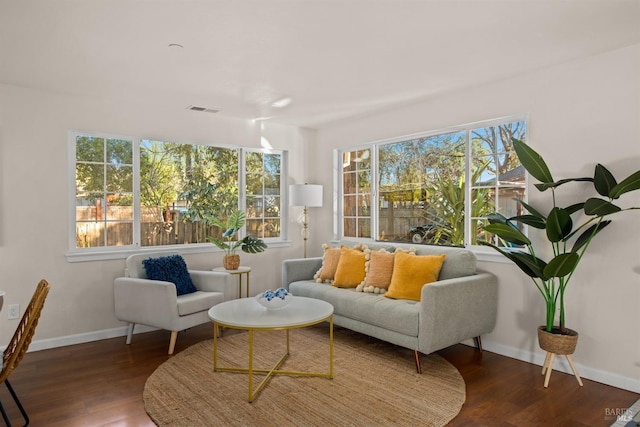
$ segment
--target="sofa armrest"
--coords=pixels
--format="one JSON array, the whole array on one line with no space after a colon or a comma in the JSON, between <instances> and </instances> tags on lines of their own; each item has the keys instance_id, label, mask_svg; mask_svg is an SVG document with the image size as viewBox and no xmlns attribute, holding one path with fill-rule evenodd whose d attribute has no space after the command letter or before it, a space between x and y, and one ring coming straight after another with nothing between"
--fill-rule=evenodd
<instances>
[{"instance_id":1,"label":"sofa armrest","mask_svg":"<svg viewBox=\"0 0 640 427\"><path fill-rule=\"evenodd\" d=\"M313 277L317 271L322 267L322 257L318 257L316 258L308 258L284 260L282 266L282 287L288 290L290 283L303 280L313 280Z\"/></svg>"},{"instance_id":2,"label":"sofa armrest","mask_svg":"<svg viewBox=\"0 0 640 427\"><path fill-rule=\"evenodd\" d=\"M170 329L169 319L178 317L176 286L171 282L143 279L122 277L114 279L114 301L116 317L121 320L133 323L152 325ZM166 323L159 324L159 320L167 319Z\"/></svg>"},{"instance_id":3,"label":"sofa armrest","mask_svg":"<svg viewBox=\"0 0 640 427\"><path fill-rule=\"evenodd\" d=\"M235 276L224 272L220 272L197 270L188 270L195 287L200 291L211 292L220 292L224 294L224 300L227 301L236 298L237 279L234 280Z\"/></svg>"},{"instance_id":4,"label":"sofa armrest","mask_svg":"<svg viewBox=\"0 0 640 427\"><path fill-rule=\"evenodd\" d=\"M419 350L427 354L474 337L491 332L495 326L497 314L498 285L496 276L486 272L479 272L475 275L443 280L422 287L419 332Z\"/></svg>"}]
</instances>

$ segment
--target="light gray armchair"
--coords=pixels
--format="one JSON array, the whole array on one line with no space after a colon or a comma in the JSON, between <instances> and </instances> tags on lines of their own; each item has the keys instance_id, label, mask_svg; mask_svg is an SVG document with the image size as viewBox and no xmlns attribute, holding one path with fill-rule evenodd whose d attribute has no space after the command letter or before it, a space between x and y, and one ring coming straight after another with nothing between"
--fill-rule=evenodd
<instances>
[{"instance_id":1,"label":"light gray armchair","mask_svg":"<svg viewBox=\"0 0 640 427\"><path fill-rule=\"evenodd\" d=\"M143 263L147 259L181 254L174 252L153 252L131 255L126 260L125 277L116 278L114 282L115 314L118 319L129 323L126 343L130 345L135 325L140 324L172 331L168 353L173 355L178 332L210 321L207 312L213 306L224 301L236 298L235 282L230 274L220 272L188 270L197 291L179 296L175 285L171 282L148 279Z\"/></svg>"}]
</instances>

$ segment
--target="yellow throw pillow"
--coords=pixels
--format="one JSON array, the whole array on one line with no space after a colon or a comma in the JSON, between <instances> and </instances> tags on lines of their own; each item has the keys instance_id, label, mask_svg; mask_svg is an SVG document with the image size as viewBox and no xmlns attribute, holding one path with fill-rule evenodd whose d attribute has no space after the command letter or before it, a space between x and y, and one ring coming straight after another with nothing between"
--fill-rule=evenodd
<instances>
[{"instance_id":1,"label":"yellow throw pillow","mask_svg":"<svg viewBox=\"0 0 640 427\"><path fill-rule=\"evenodd\" d=\"M322 264L321 268L317 271L314 277L318 283L329 282L327 283L333 282L341 253L340 248L331 247L327 244L323 244L323 248L324 252Z\"/></svg>"},{"instance_id":2,"label":"yellow throw pillow","mask_svg":"<svg viewBox=\"0 0 640 427\"><path fill-rule=\"evenodd\" d=\"M388 290L383 296L398 299L406 299L420 301L421 295L421 290L423 285L437 281L445 258L445 254L439 255L426 255L420 256L400 252L395 254L392 278Z\"/></svg>"},{"instance_id":3,"label":"yellow throw pillow","mask_svg":"<svg viewBox=\"0 0 640 427\"><path fill-rule=\"evenodd\" d=\"M366 261L365 254L362 250L349 248L345 247L341 247L340 251L341 251L340 257L335 275L333 286L345 288L355 288L365 279L365 263Z\"/></svg>"}]
</instances>

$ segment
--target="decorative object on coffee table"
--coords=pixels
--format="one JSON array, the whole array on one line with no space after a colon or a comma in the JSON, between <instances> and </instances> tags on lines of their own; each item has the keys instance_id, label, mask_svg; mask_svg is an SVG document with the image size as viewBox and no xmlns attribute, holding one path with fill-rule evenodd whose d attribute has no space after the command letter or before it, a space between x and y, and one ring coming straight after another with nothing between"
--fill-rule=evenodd
<instances>
[{"instance_id":1,"label":"decorative object on coffee table","mask_svg":"<svg viewBox=\"0 0 640 427\"><path fill-rule=\"evenodd\" d=\"M238 248L247 253L259 253L264 251L268 247L262 239L248 235L241 239L236 239L237 233L245 226L246 220L246 215L243 211L235 210L227 217L226 222L218 218L211 219L212 224L225 230L222 235L222 239L217 237L211 236L206 239L224 251L223 264L226 270L237 270L240 265L240 257L236 252Z\"/></svg>"},{"instance_id":2,"label":"decorative object on coffee table","mask_svg":"<svg viewBox=\"0 0 640 427\"><path fill-rule=\"evenodd\" d=\"M291 300L291 295L286 289L282 288L278 288L277 290L268 290L263 293L256 296L256 300L259 304L268 309L280 309L286 306Z\"/></svg>"},{"instance_id":3,"label":"decorative object on coffee table","mask_svg":"<svg viewBox=\"0 0 640 427\"><path fill-rule=\"evenodd\" d=\"M515 263L523 272L529 276L545 301L546 307L545 331L562 342L558 351L548 350L543 371L547 370L545 381L546 388L555 354L565 354L580 385L581 381L569 356L575 348L575 342L570 349L565 341L577 341L578 333L565 328L565 289L594 237L611 223L611 216L616 213L640 208L636 207L620 208L618 200L625 193L640 189L640 171L636 171L620 182L616 180L612 173L600 163L596 165L593 177L568 178L555 181L543 157L522 141L513 138L513 146L521 164L539 183L534 186L541 192L551 190L552 208L547 215L520 200L521 205L529 213L507 218L497 212L486 217L489 222L483 230L496 236L498 241L480 243L491 247ZM596 194L581 202L565 207L557 206L556 188L569 183L591 182ZM545 247L534 248L534 243L520 229L524 225L545 231L546 242L542 238L539 243L547 243ZM571 214L583 212L586 218L581 224L574 223ZM545 336L540 343L551 349L552 336ZM539 255L551 252L554 257L548 262L544 261ZM559 310L559 324L555 326L555 314Z\"/></svg>"}]
</instances>

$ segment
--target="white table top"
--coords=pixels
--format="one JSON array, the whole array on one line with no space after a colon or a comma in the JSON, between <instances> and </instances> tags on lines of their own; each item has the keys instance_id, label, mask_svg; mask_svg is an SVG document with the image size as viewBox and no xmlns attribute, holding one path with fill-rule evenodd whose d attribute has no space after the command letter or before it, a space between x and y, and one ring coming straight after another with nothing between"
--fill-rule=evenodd
<instances>
[{"instance_id":1,"label":"white table top","mask_svg":"<svg viewBox=\"0 0 640 427\"><path fill-rule=\"evenodd\" d=\"M228 273L233 274L247 273L251 271L251 267L245 266L239 266L238 269L233 270L229 270L223 267L216 267L211 270L213 271L220 272L224 272Z\"/></svg>"},{"instance_id":2,"label":"white table top","mask_svg":"<svg viewBox=\"0 0 640 427\"><path fill-rule=\"evenodd\" d=\"M254 298L235 299L215 305L208 312L209 318L226 326L251 329L291 328L314 324L326 319L333 314L333 306L325 301L311 298L291 296L291 301L285 307L275 310L270 310L264 307Z\"/></svg>"}]
</instances>

